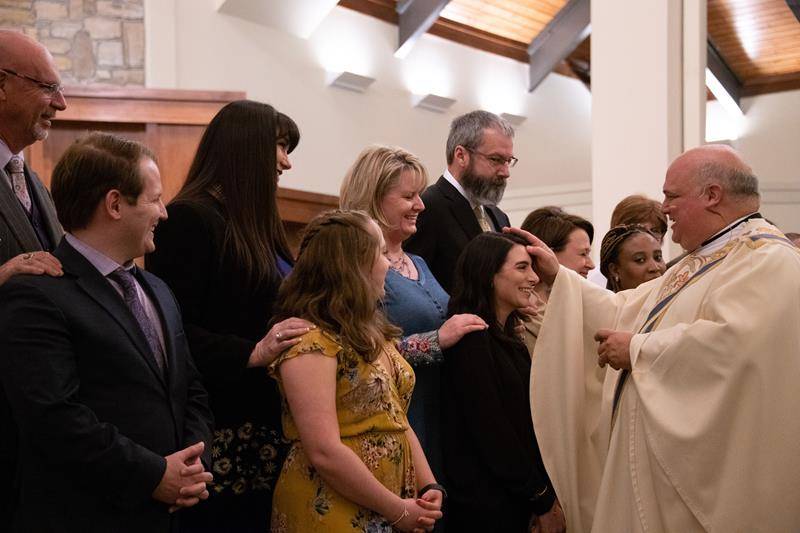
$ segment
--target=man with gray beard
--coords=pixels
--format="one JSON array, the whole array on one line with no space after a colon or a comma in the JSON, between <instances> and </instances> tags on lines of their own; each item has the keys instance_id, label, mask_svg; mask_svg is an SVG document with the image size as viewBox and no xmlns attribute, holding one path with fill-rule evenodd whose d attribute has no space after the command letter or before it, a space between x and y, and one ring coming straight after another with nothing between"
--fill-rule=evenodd
<instances>
[{"instance_id":1,"label":"man with gray beard","mask_svg":"<svg viewBox=\"0 0 800 533\"><path fill-rule=\"evenodd\" d=\"M509 224L509 218L497 206L503 196L510 171L517 161L513 154L513 128L499 116L485 111L474 111L458 117L452 122L446 148L447 167L440 179L421 195L427 209L419 214L416 233L403 245L406 251L422 256L443 288L450 293L454 267L461 251L472 238L485 231L499 231Z\"/></svg>"}]
</instances>

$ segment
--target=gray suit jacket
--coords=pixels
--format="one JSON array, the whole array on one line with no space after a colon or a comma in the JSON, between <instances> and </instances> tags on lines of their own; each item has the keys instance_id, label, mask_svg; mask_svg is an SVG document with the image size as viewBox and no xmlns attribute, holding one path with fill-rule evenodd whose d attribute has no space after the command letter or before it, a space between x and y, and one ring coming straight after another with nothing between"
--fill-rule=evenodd
<instances>
[{"instance_id":1,"label":"gray suit jacket","mask_svg":"<svg viewBox=\"0 0 800 533\"><path fill-rule=\"evenodd\" d=\"M40 251L42 247L30 222L23 208L17 199L9 183L9 178L4 169L0 169L0 264L4 263L17 255L27 252ZM58 245L63 235L50 194L36 174L29 170L26 164L25 169L26 175L30 181L33 199L40 208L48 234L54 247Z\"/></svg>"},{"instance_id":2,"label":"gray suit jacket","mask_svg":"<svg viewBox=\"0 0 800 533\"><path fill-rule=\"evenodd\" d=\"M4 169L0 168L0 265L22 253L42 250L40 242L23 208L20 204L11 187L9 177ZM6 532L16 505L17 497L16 477L18 458L17 428L10 411L4 390L0 389L0 432L3 436L0 440L0 533ZM53 246L57 246L63 235L50 194L36 175L25 166L25 172L30 181L33 199L38 205Z\"/></svg>"}]
</instances>

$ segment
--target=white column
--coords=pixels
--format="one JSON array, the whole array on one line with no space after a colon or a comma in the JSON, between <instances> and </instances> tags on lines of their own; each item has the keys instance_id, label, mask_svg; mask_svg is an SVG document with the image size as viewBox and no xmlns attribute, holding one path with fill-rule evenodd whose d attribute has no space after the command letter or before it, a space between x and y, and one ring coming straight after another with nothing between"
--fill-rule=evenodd
<instances>
[{"instance_id":1,"label":"white column","mask_svg":"<svg viewBox=\"0 0 800 533\"><path fill-rule=\"evenodd\" d=\"M683 0L592 0L592 41L591 54L592 76L592 187L593 223L596 229L595 255L599 255L599 243L609 226L611 213L618 201L630 194L643 194L660 201L664 175L669 164L684 148L684 135Z\"/></svg>"},{"instance_id":2,"label":"white column","mask_svg":"<svg viewBox=\"0 0 800 533\"><path fill-rule=\"evenodd\" d=\"M176 11L175 0L145 0L144 6L145 18L145 85L149 88L178 88L176 37Z\"/></svg>"},{"instance_id":3,"label":"white column","mask_svg":"<svg viewBox=\"0 0 800 533\"><path fill-rule=\"evenodd\" d=\"M684 79L683 114L684 118L683 131L683 149L685 150L702 145L705 141L706 94L705 77L705 72L707 60L707 5L706 0L683 0L683 73Z\"/></svg>"}]
</instances>

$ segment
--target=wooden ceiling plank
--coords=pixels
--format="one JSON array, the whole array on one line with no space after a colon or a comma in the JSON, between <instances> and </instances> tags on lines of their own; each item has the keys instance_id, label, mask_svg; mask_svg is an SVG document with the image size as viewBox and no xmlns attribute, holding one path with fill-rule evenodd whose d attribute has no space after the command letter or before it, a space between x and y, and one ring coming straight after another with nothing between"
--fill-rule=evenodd
<instances>
[{"instance_id":1,"label":"wooden ceiling plank","mask_svg":"<svg viewBox=\"0 0 800 533\"><path fill-rule=\"evenodd\" d=\"M398 3L396 8L398 15L398 46L395 54L401 57L407 53L419 37L429 30L439 17L441 12L450 0L406 0Z\"/></svg>"},{"instance_id":2,"label":"wooden ceiling plank","mask_svg":"<svg viewBox=\"0 0 800 533\"><path fill-rule=\"evenodd\" d=\"M529 61L529 92L532 92L557 65L573 52L586 37L590 30L590 0L570 0L567 4L559 11L553 19L531 43L528 49Z\"/></svg>"}]
</instances>

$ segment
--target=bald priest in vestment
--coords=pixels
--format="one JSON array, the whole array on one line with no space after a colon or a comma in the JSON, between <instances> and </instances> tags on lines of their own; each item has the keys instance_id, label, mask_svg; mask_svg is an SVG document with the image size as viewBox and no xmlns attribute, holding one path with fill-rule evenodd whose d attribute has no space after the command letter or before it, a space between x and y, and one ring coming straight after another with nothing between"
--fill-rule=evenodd
<instances>
[{"instance_id":1,"label":"bald priest in vestment","mask_svg":"<svg viewBox=\"0 0 800 533\"><path fill-rule=\"evenodd\" d=\"M722 146L706 146L685 152L668 169L664 186L664 211L673 223L673 239L690 253L662 276L635 289L613 294L558 266L550 250L530 236L540 278L553 285L542 329L533 354L531 386L532 417L542 455L572 532L800 532L800 251L758 213L759 197L756 177L732 149Z\"/></svg>"}]
</instances>

